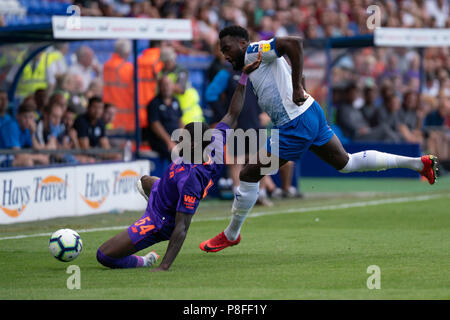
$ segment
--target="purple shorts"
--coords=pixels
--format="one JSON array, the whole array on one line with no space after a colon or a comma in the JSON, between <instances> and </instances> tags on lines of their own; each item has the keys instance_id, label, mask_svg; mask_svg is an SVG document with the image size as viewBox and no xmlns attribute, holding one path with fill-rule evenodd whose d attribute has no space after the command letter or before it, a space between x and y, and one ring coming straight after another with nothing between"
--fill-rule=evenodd
<instances>
[{"instance_id":1,"label":"purple shorts","mask_svg":"<svg viewBox=\"0 0 450 320\"><path fill-rule=\"evenodd\" d=\"M153 202L153 196L156 191L159 180L153 184L146 210L142 217L130 226L127 230L130 238L137 251L139 251L159 242L169 240L175 226L157 215L151 213L151 205Z\"/></svg>"}]
</instances>

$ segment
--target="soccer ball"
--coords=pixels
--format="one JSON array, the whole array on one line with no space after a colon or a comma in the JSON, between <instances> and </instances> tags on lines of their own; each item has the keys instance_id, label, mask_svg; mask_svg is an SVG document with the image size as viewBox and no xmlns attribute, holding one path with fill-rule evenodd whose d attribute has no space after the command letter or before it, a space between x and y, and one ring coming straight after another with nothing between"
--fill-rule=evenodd
<instances>
[{"instance_id":1,"label":"soccer ball","mask_svg":"<svg viewBox=\"0 0 450 320\"><path fill-rule=\"evenodd\" d=\"M82 242L81 238L77 232L73 230L69 229L60 229L51 235L49 243L49 249L52 255L57 259L64 262L68 262L73 260L78 257L82 250Z\"/></svg>"}]
</instances>

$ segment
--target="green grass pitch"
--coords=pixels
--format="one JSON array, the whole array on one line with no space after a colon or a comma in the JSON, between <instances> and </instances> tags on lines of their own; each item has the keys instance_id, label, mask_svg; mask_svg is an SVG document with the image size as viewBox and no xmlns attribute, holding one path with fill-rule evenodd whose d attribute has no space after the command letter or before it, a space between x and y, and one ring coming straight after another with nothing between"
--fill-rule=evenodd
<instances>
[{"instance_id":1,"label":"green grass pitch","mask_svg":"<svg viewBox=\"0 0 450 320\"><path fill-rule=\"evenodd\" d=\"M142 213L104 214L66 219L59 219L5 226L0 226L0 299L288 299L450 299L450 177L443 177L433 187L419 180L401 179L301 179L301 188L307 197L303 199L278 200L272 208L255 207L243 228L241 244L218 253L204 253L198 247L199 243L223 230L228 225L231 202L214 200L204 201L194 219L183 247L169 272L151 273L146 269L110 270L99 265L95 258L97 247L120 230L120 226L127 226L139 218ZM48 248L49 234L64 227L80 231L84 246L82 254L73 262L63 263L51 257ZM65 284L69 275L66 270L69 265L78 265L81 273L81 289L69 290ZM372 275L366 271L373 264L380 268L380 289L367 289L367 279ZM163 255L167 245L167 241L153 247L159 254ZM4 239L18 235L33 235L25 238Z\"/></svg>"}]
</instances>

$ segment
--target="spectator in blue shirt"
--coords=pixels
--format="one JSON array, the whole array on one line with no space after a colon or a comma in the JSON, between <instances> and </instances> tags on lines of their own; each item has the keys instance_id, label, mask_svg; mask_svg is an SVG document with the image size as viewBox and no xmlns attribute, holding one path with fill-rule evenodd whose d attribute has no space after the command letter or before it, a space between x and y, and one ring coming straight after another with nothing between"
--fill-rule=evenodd
<instances>
[{"instance_id":1,"label":"spectator in blue shirt","mask_svg":"<svg viewBox=\"0 0 450 320\"><path fill-rule=\"evenodd\" d=\"M37 148L38 144L36 140L33 136L36 130L35 113L36 110L35 105L31 99L26 100L19 106L17 114L17 121L13 119L0 127L0 148L5 149L12 149ZM7 159L11 161L13 166L24 166L45 165L49 163L49 159L48 155L31 153L21 153Z\"/></svg>"}]
</instances>

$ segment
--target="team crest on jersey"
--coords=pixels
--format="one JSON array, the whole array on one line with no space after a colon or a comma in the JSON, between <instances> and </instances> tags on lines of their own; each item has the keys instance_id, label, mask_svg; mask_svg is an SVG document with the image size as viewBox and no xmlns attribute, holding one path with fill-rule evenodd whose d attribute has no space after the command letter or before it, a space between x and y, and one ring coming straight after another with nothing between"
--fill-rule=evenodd
<instances>
[{"instance_id":1,"label":"team crest on jersey","mask_svg":"<svg viewBox=\"0 0 450 320\"><path fill-rule=\"evenodd\" d=\"M263 43L265 44L260 44L259 47L259 51L266 52L270 51L271 47L270 43Z\"/></svg>"}]
</instances>

